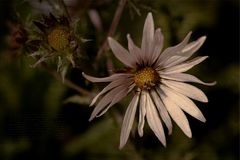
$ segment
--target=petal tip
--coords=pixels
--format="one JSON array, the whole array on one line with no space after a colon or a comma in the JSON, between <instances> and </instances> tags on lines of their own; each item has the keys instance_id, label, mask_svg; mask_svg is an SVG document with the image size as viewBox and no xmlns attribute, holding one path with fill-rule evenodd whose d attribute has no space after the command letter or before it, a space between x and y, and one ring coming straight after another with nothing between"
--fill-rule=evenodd
<instances>
[{"instance_id":1,"label":"petal tip","mask_svg":"<svg viewBox=\"0 0 240 160\"><path fill-rule=\"evenodd\" d=\"M161 34L161 28L157 28L156 31L156 32L160 32Z\"/></svg>"},{"instance_id":2,"label":"petal tip","mask_svg":"<svg viewBox=\"0 0 240 160\"><path fill-rule=\"evenodd\" d=\"M188 33L185 38L184 40L188 42L192 34L192 31L188 32Z\"/></svg>"},{"instance_id":3,"label":"petal tip","mask_svg":"<svg viewBox=\"0 0 240 160\"><path fill-rule=\"evenodd\" d=\"M206 119L202 114L199 118L198 116L198 120L204 123L206 122Z\"/></svg>"},{"instance_id":4,"label":"petal tip","mask_svg":"<svg viewBox=\"0 0 240 160\"><path fill-rule=\"evenodd\" d=\"M168 133L168 135L171 135L172 134L172 130L169 130Z\"/></svg>"},{"instance_id":5,"label":"petal tip","mask_svg":"<svg viewBox=\"0 0 240 160\"><path fill-rule=\"evenodd\" d=\"M189 40L192 34L192 31L189 31L186 36L185 39Z\"/></svg>"},{"instance_id":6,"label":"petal tip","mask_svg":"<svg viewBox=\"0 0 240 160\"><path fill-rule=\"evenodd\" d=\"M204 123L206 123L206 119L205 118L201 121Z\"/></svg>"},{"instance_id":7,"label":"petal tip","mask_svg":"<svg viewBox=\"0 0 240 160\"><path fill-rule=\"evenodd\" d=\"M107 39L109 43L114 39L112 37L108 37Z\"/></svg>"},{"instance_id":8,"label":"petal tip","mask_svg":"<svg viewBox=\"0 0 240 160\"><path fill-rule=\"evenodd\" d=\"M125 145L121 144L119 146L119 150L121 150L124 146Z\"/></svg>"},{"instance_id":9,"label":"petal tip","mask_svg":"<svg viewBox=\"0 0 240 160\"><path fill-rule=\"evenodd\" d=\"M192 138L192 134L191 131L186 134L189 138Z\"/></svg>"},{"instance_id":10,"label":"petal tip","mask_svg":"<svg viewBox=\"0 0 240 160\"><path fill-rule=\"evenodd\" d=\"M215 81L208 84L211 86L213 86L217 84L217 81Z\"/></svg>"},{"instance_id":11,"label":"petal tip","mask_svg":"<svg viewBox=\"0 0 240 160\"><path fill-rule=\"evenodd\" d=\"M146 16L152 16L152 12L148 12L148 15Z\"/></svg>"},{"instance_id":12,"label":"petal tip","mask_svg":"<svg viewBox=\"0 0 240 160\"><path fill-rule=\"evenodd\" d=\"M145 22L146 23L151 23L149 24L153 23L153 17L151 12L150 11L147 15Z\"/></svg>"},{"instance_id":13,"label":"petal tip","mask_svg":"<svg viewBox=\"0 0 240 160\"><path fill-rule=\"evenodd\" d=\"M120 139L119 150L120 150L125 146L127 141L126 142L123 138L122 140L122 136Z\"/></svg>"},{"instance_id":14,"label":"petal tip","mask_svg":"<svg viewBox=\"0 0 240 160\"><path fill-rule=\"evenodd\" d=\"M83 72L82 71L82 76L87 79L86 76L87 75Z\"/></svg>"},{"instance_id":15,"label":"petal tip","mask_svg":"<svg viewBox=\"0 0 240 160\"><path fill-rule=\"evenodd\" d=\"M126 37L127 37L128 41L129 41L131 37L129 33L128 33Z\"/></svg>"},{"instance_id":16,"label":"petal tip","mask_svg":"<svg viewBox=\"0 0 240 160\"><path fill-rule=\"evenodd\" d=\"M206 40L207 36L202 36L201 39L203 42Z\"/></svg>"},{"instance_id":17,"label":"petal tip","mask_svg":"<svg viewBox=\"0 0 240 160\"><path fill-rule=\"evenodd\" d=\"M143 131L138 131L139 136L142 137L143 137Z\"/></svg>"},{"instance_id":18,"label":"petal tip","mask_svg":"<svg viewBox=\"0 0 240 160\"><path fill-rule=\"evenodd\" d=\"M166 148L167 147L166 142L163 144L164 148Z\"/></svg>"},{"instance_id":19,"label":"petal tip","mask_svg":"<svg viewBox=\"0 0 240 160\"><path fill-rule=\"evenodd\" d=\"M88 121L91 122L94 118L94 116L91 116Z\"/></svg>"},{"instance_id":20,"label":"petal tip","mask_svg":"<svg viewBox=\"0 0 240 160\"><path fill-rule=\"evenodd\" d=\"M202 102L207 103L209 102L207 97L205 97L202 101Z\"/></svg>"},{"instance_id":21,"label":"petal tip","mask_svg":"<svg viewBox=\"0 0 240 160\"><path fill-rule=\"evenodd\" d=\"M209 86L213 86L217 84L217 82L215 81L207 83L205 81L204 85Z\"/></svg>"},{"instance_id":22,"label":"petal tip","mask_svg":"<svg viewBox=\"0 0 240 160\"><path fill-rule=\"evenodd\" d=\"M166 148L166 139L163 139L161 142L164 147Z\"/></svg>"}]
</instances>

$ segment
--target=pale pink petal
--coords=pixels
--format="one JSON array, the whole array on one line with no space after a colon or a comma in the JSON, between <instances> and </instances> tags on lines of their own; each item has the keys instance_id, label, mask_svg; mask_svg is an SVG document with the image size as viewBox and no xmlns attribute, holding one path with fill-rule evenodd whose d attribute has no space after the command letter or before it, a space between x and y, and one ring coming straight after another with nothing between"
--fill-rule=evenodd
<instances>
[{"instance_id":1,"label":"pale pink petal","mask_svg":"<svg viewBox=\"0 0 240 160\"><path fill-rule=\"evenodd\" d=\"M164 36L163 38L163 36L160 28L159 28L155 31L154 38L154 47L152 53L151 57L152 56L150 63L149 61L150 66L151 65L155 62L160 55L161 51L163 47Z\"/></svg>"},{"instance_id":2,"label":"pale pink petal","mask_svg":"<svg viewBox=\"0 0 240 160\"><path fill-rule=\"evenodd\" d=\"M183 62L192 56L193 54L194 53L200 48L206 39L206 36L203 36L201 37L197 40L190 43L185 46L181 51L176 53L177 54L173 56L164 62L162 65L163 66L166 68L173 66L174 66Z\"/></svg>"},{"instance_id":3,"label":"pale pink petal","mask_svg":"<svg viewBox=\"0 0 240 160\"><path fill-rule=\"evenodd\" d=\"M166 140L162 124L156 109L154 104L149 94L147 94L147 98L146 113L147 123L148 121L149 126L153 131L154 133L163 145L166 146Z\"/></svg>"},{"instance_id":4,"label":"pale pink petal","mask_svg":"<svg viewBox=\"0 0 240 160\"><path fill-rule=\"evenodd\" d=\"M110 91L102 98L94 109L89 120L90 121L98 115L99 113L100 112L110 103L113 101L116 95L124 90L124 91L128 90L128 88L130 84L125 84L120 86L119 86L115 88Z\"/></svg>"},{"instance_id":5,"label":"pale pink petal","mask_svg":"<svg viewBox=\"0 0 240 160\"><path fill-rule=\"evenodd\" d=\"M153 20L152 13L148 13L147 18L146 18L143 30L142 44L141 47L143 54L144 61L146 64L149 60L149 55L151 54L153 41L154 37L154 24Z\"/></svg>"},{"instance_id":6,"label":"pale pink petal","mask_svg":"<svg viewBox=\"0 0 240 160\"><path fill-rule=\"evenodd\" d=\"M187 44L190 38L192 32L189 32L182 42L175 46L171 47L168 48L163 51L159 57L155 65L155 68L161 66L162 66L162 65L166 60L175 55L176 55L176 53L181 51Z\"/></svg>"},{"instance_id":7,"label":"pale pink petal","mask_svg":"<svg viewBox=\"0 0 240 160\"><path fill-rule=\"evenodd\" d=\"M110 107L111 107L117 103L123 98L127 96L130 91L134 88L135 84L134 84L130 85L130 86L123 90L118 92L114 97L110 104L106 107L105 108L105 109L95 116L98 117L99 117L106 113Z\"/></svg>"},{"instance_id":8,"label":"pale pink petal","mask_svg":"<svg viewBox=\"0 0 240 160\"><path fill-rule=\"evenodd\" d=\"M88 75L83 72L82 73L83 77L84 77L88 80L92 82L109 82L114 81L120 78L128 78L134 75L127 73L117 73L112 75L108 77L99 78Z\"/></svg>"},{"instance_id":9,"label":"pale pink petal","mask_svg":"<svg viewBox=\"0 0 240 160\"><path fill-rule=\"evenodd\" d=\"M190 43L186 45L183 49L180 54L185 57L189 57L194 53L202 46L206 39L206 36L203 36L197 39L197 40Z\"/></svg>"},{"instance_id":10,"label":"pale pink petal","mask_svg":"<svg viewBox=\"0 0 240 160\"><path fill-rule=\"evenodd\" d=\"M160 116L164 122L168 129L168 134L170 135L172 132L172 124L171 119L167 111L167 110L158 94L157 95L156 91L152 90L151 93L151 95L153 99L154 103L155 103L160 115Z\"/></svg>"},{"instance_id":11,"label":"pale pink petal","mask_svg":"<svg viewBox=\"0 0 240 160\"><path fill-rule=\"evenodd\" d=\"M207 96L199 89L196 87L189 84L184 83L180 82L173 81L169 80L163 80L162 78L162 83L173 89L178 92L190 98L194 99L198 101L204 102L208 102Z\"/></svg>"},{"instance_id":12,"label":"pale pink petal","mask_svg":"<svg viewBox=\"0 0 240 160\"><path fill-rule=\"evenodd\" d=\"M114 88L123 84L128 83L132 80L130 79L120 78L120 79L113 81L108 85L100 92L95 96L90 105L91 106L93 106L101 95L105 94L105 93Z\"/></svg>"},{"instance_id":13,"label":"pale pink petal","mask_svg":"<svg viewBox=\"0 0 240 160\"><path fill-rule=\"evenodd\" d=\"M191 130L189 124L189 123L185 115L181 109L173 102L172 102L170 98L163 93L160 94L164 104L165 104L166 107L168 111L172 118L176 123L182 130L187 136L191 138L192 136ZM160 92L162 92L161 89Z\"/></svg>"},{"instance_id":14,"label":"pale pink petal","mask_svg":"<svg viewBox=\"0 0 240 160\"><path fill-rule=\"evenodd\" d=\"M208 56L204 56L202 57L197 57L191 60L190 60L178 65L164 69L161 72L165 74L170 74L183 72L187 71L196 65L200 63L206 59L207 57L208 59Z\"/></svg>"},{"instance_id":15,"label":"pale pink petal","mask_svg":"<svg viewBox=\"0 0 240 160\"><path fill-rule=\"evenodd\" d=\"M160 77L166 79L177 81L184 82L192 82L201 84L209 86L211 86L216 84L216 82L207 83L202 81L196 77L192 75L184 73L176 73L174 74L161 74Z\"/></svg>"},{"instance_id":16,"label":"pale pink petal","mask_svg":"<svg viewBox=\"0 0 240 160\"><path fill-rule=\"evenodd\" d=\"M146 91L142 91L140 97L139 116L138 132L140 137L144 136L143 135L143 130L145 122L146 108L147 98L146 100L147 96L146 98L147 94Z\"/></svg>"},{"instance_id":17,"label":"pale pink petal","mask_svg":"<svg viewBox=\"0 0 240 160\"><path fill-rule=\"evenodd\" d=\"M130 133L134 120L136 112L138 102L139 98L139 94L141 93L137 92L136 93L133 98L128 107L127 108L123 121L122 126L120 137L120 144L119 148L122 149L126 143L128 139Z\"/></svg>"},{"instance_id":18,"label":"pale pink petal","mask_svg":"<svg viewBox=\"0 0 240 160\"><path fill-rule=\"evenodd\" d=\"M110 37L108 39L109 45L112 51L115 56L116 57L124 64L129 67L133 68L136 67L136 62L132 55L130 55L128 51L124 48L116 41Z\"/></svg>"},{"instance_id":19,"label":"pale pink petal","mask_svg":"<svg viewBox=\"0 0 240 160\"><path fill-rule=\"evenodd\" d=\"M173 101L174 101L176 105L180 107L180 108L192 116L199 120L203 122L207 121L206 120L202 113L194 103L190 99L183 95L173 91L173 90L163 85L161 85L161 88L166 95Z\"/></svg>"},{"instance_id":20,"label":"pale pink petal","mask_svg":"<svg viewBox=\"0 0 240 160\"><path fill-rule=\"evenodd\" d=\"M142 50L135 45L129 34L127 34L128 43L128 47L130 54L134 55L135 60L136 58L136 63L138 64L142 64L143 62L143 57L142 59L143 53L142 55Z\"/></svg>"}]
</instances>

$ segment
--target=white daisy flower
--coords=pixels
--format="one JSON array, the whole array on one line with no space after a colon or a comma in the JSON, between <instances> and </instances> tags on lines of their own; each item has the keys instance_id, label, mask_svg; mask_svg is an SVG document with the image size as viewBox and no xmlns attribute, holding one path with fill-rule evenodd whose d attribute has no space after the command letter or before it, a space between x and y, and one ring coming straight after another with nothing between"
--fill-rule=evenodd
<instances>
[{"instance_id":1,"label":"white daisy flower","mask_svg":"<svg viewBox=\"0 0 240 160\"><path fill-rule=\"evenodd\" d=\"M143 130L146 117L149 126L163 145L166 146L166 140L162 123L164 123L168 129L168 133L171 134L172 130L172 126L171 117L188 137L192 136L191 130L187 119L184 112L186 112L200 121L205 122L206 120L201 112L191 99L203 102L208 102L206 95L199 89L191 85L183 82L192 82L207 85L213 85L216 83L207 83L203 82L194 76L186 73L181 73L190 69L194 66L205 60L207 56L193 58L189 60L190 57L201 47L207 36L200 37L198 40L188 43L190 38L191 32L187 35L181 43L175 46L167 48L162 52L164 38L160 28L154 30L154 24L152 15L150 12L145 20L141 48L138 48L134 43L129 35L127 35L128 43L128 51L124 48L116 41L109 36L108 40L110 47L114 54L128 69L125 73L117 73L105 78L98 78L87 75L83 72L83 76L91 82L110 82L92 101L91 106L97 103L91 115L90 120L94 118L102 115L111 107L125 97L130 93L133 93L133 98L128 106L123 120L120 138L120 149L126 144L133 124L135 115L138 107L139 114L138 131L139 135L143 137Z\"/></svg>"}]
</instances>

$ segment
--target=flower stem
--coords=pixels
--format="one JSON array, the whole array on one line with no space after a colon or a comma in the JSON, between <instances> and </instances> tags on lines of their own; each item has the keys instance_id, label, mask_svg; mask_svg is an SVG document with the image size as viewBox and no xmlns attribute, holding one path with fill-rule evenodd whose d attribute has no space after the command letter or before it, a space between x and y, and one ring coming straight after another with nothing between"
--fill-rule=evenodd
<instances>
[{"instance_id":1,"label":"flower stem","mask_svg":"<svg viewBox=\"0 0 240 160\"><path fill-rule=\"evenodd\" d=\"M81 94L85 95L92 96L91 92L90 92L87 90L83 88L82 88L70 80L66 78L65 77L63 84L72 89L80 93ZM62 81L62 79L60 75L55 71L48 68L47 65L46 65L43 63L41 63L42 68L44 69L50 74L57 79L57 80Z\"/></svg>"},{"instance_id":2,"label":"flower stem","mask_svg":"<svg viewBox=\"0 0 240 160\"><path fill-rule=\"evenodd\" d=\"M87 95L91 95L91 93L85 89L80 87L76 84L74 83L70 80L66 78L65 77L63 84L72 89L82 94ZM62 81L62 79L59 74L55 73L57 72L53 72L51 73L57 80Z\"/></svg>"},{"instance_id":3,"label":"flower stem","mask_svg":"<svg viewBox=\"0 0 240 160\"><path fill-rule=\"evenodd\" d=\"M104 52L109 48L107 41L107 39L109 36L113 36L119 23L120 19L121 18L124 7L127 1L128 0L119 0L118 6L114 15L114 18L113 19L109 30L107 36L104 41L99 50L97 54L97 59L99 59Z\"/></svg>"}]
</instances>

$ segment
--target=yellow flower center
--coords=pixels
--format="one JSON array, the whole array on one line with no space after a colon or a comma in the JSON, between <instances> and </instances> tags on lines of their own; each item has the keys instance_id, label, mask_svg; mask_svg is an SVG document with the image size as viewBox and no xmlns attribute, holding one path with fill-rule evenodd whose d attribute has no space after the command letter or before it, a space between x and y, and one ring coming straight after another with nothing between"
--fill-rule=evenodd
<instances>
[{"instance_id":1,"label":"yellow flower center","mask_svg":"<svg viewBox=\"0 0 240 160\"><path fill-rule=\"evenodd\" d=\"M52 30L54 31L50 32L50 33L47 38L48 38L48 42L51 47L58 51L64 50L69 44L69 32L68 32L62 27L58 27L54 29Z\"/></svg>"},{"instance_id":2,"label":"yellow flower center","mask_svg":"<svg viewBox=\"0 0 240 160\"><path fill-rule=\"evenodd\" d=\"M137 86L142 89L149 89L154 86L155 86L155 85L159 80L159 76L157 72L152 68L151 67L147 67L137 71L134 76L134 81Z\"/></svg>"}]
</instances>

